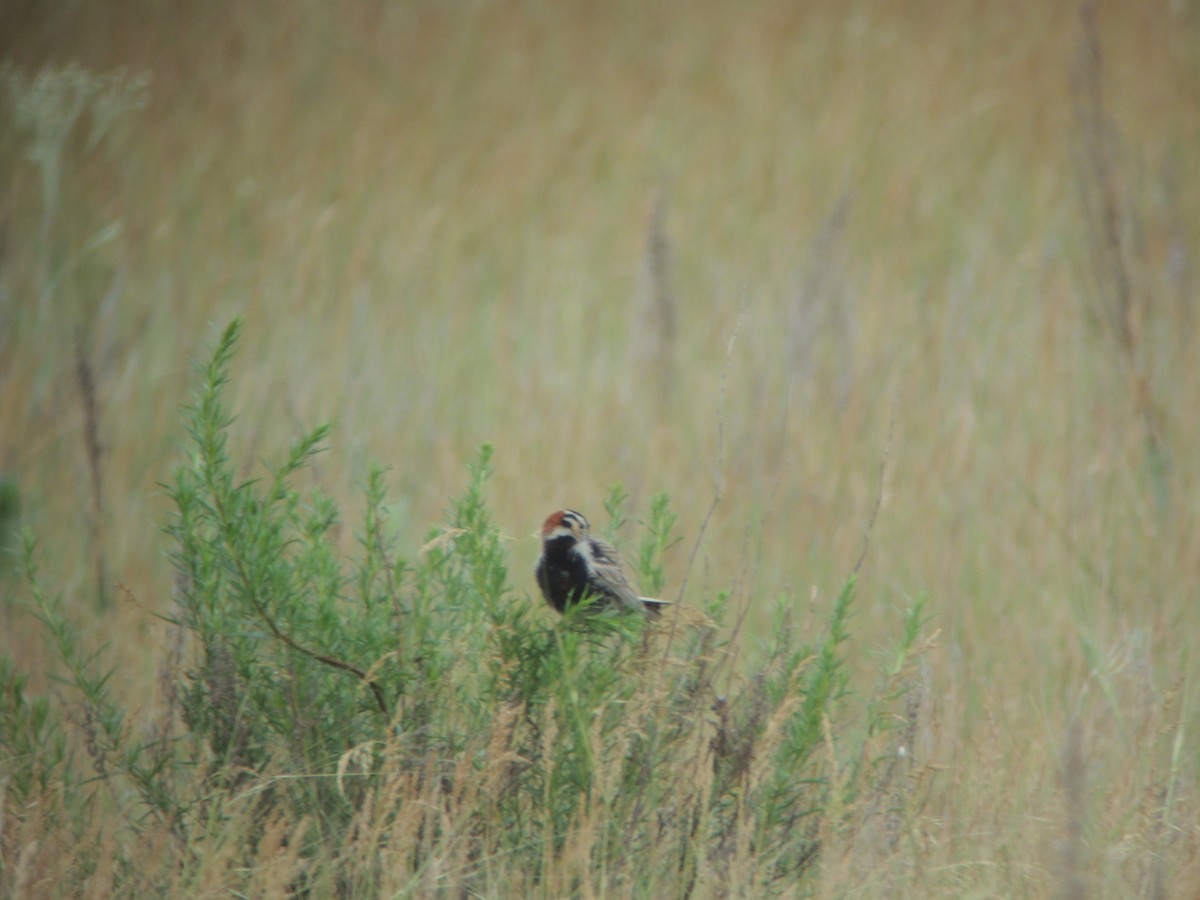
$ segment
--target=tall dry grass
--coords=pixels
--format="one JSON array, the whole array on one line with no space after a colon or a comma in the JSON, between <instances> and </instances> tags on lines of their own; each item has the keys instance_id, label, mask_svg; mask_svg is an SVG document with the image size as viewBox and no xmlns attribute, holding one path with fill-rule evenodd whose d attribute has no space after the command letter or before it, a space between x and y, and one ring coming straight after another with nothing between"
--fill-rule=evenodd
<instances>
[{"instance_id":1,"label":"tall dry grass","mask_svg":"<svg viewBox=\"0 0 1200 900\"><path fill-rule=\"evenodd\" d=\"M243 474L317 420L334 422L337 452L320 458L312 477L332 495L349 499L373 458L395 465L396 523L413 545L461 485L464 462L485 439L496 446L493 506L518 573L532 567L535 523L559 504L598 510L609 484L623 481L637 507L665 489L692 539L717 495L683 602L732 587L751 636L769 628L768 601L785 591L812 601L800 614L817 622L858 555L883 461L887 485L862 574L850 663L867 674L887 665L878 655L913 597L925 595L941 639L919 673L921 708L905 766L879 795L905 787L885 834L824 855L823 892L1186 897L1197 892L1196 721L1199 578L1195 247L1200 237L1196 12L1180 4L938 4L921 7L704 3L688 8L529 3L363 6L334 14L284 5L12 8L0 14L0 52L22 79L73 61L90 74L149 73L147 95L89 147L89 111L66 143L52 212L26 127L0 128L0 475L18 485L22 519L54 553L56 580L135 705L152 709L171 586L158 531L167 510L155 487L178 459L177 408L189 391L187 360L236 311L249 323L235 373ZM0 648L42 688L48 662L29 616L8 601ZM669 556L678 589L692 545L687 540ZM80 401L83 370L94 386L94 408ZM97 572L116 601L98 610ZM40 853L65 839L47 825Z\"/></svg>"}]
</instances>

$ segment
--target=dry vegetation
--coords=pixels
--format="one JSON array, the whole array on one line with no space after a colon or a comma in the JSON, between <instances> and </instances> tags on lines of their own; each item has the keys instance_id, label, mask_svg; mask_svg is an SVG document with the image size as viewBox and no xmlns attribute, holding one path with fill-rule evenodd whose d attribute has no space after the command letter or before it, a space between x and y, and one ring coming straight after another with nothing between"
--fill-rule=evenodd
<instances>
[{"instance_id":1,"label":"dry vegetation","mask_svg":"<svg viewBox=\"0 0 1200 900\"><path fill-rule=\"evenodd\" d=\"M667 591L700 608L727 589L747 668L766 652L776 597L790 597L799 629L823 630L877 507L844 652L855 682L888 693L903 670L900 738L866 736L861 719L828 724L826 760L845 742L885 760L902 743L906 751L831 816L818 867L784 890L824 895L1193 897L1200 893L1200 657L1200 366L1196 365L1200 194L1200 17L1188 3L752 4L528 3L361 3L346 11L279 3L8 4L0 14L0 480L0 512L37 536L43 576L131 711L130 722L155 721L172 633L155 615L172 608L163 490L184 454L180 408L197 388L193 369L235 313L247 322L229 386L232 467L248 478L316 422L333 423L331 446L307 476L347 512L335 539L351 548L370 461L391 465L388 512L399 545L412 555L461 490L480 443L496 448L487 496L518 596L532 590L533 530L548 510L567 503L598 517L610 484L622 481L638 511L660 490L670 495L684 540L666 554ZM18 808L10 788L0 813L0 887L47 894L81 841L154 860L172 835L129 827L128 796L99 792L92 802L126 810L112 820L51 815L63 797ZM217 896L236 868L239 888L263 897L297 884L305 823L229 809L173 884ZM77 700L47 678L56 667L13 561L1 566L0 655L89 734ZM586 869L605 830L596 805L538 886L498 862L482 884L554 895L631 889ZM387 895L464 888L468 851L448 842L437 867L384 869L370 885ZM55 145L37 75L67 72L91 86L74 125ZM416 776L391 781L372 803L423 796L428 810L478 809L480 803ZM915 600L927 597L923 652L901 664L889 656ZM765 890L746 842L728 852L722 884ZM250 828L257 829L255 859L230 861ZM430 840L420 817L387 826Z\"/></svg>"}]
</instances>

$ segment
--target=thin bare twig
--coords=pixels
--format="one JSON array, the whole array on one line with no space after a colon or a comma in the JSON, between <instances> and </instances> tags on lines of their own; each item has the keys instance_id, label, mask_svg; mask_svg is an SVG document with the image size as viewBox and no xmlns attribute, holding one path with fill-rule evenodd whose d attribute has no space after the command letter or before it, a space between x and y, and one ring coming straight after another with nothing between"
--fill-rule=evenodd
<instances>
[{"instance_id":1,"label":"thin bare twig","mask_svg":"<svg viewBox=\"0 0 1200 900\"><path fill-rule=\"evenodd\" d=\"M103 540L103 524L104 518L102 456L103 448L100 438L99 412L95 378L93 370L84 342L82 330L78 325L75 330L75 376L79 388L84 417L84 441L91 487L88 514L86 518L92 552L96 594L102 609L108 607L107 573Z\"/></svg>"},{"instance_id":2,"label":"thin bare twig","mask_svg":"<svg viewBox=\"0 0 1200 900\"><path fill-rule=\"evenodd\" d=\"M871 536L881 507L884 489L887 464L890 456L893 432L895 423L895 407L894 405L889 420L883 455L879 463L877 489L874 503L863 533L863 539L860 553L851 570L851 574L856 576L859 572L869 550Z\"/></svg>"},{"instance_id":3,"label":"thin bare twig","mask_svg":"<svg viewBox=\"0 0 1200 900\"><path fill-rule=\"evenodd\" d=\"M1077 124L1081 140L1078 183L1087 226L1091 229L1091 261L1095 271L1092 303L1097 320L1113 340L1130 392L1134 410L1141 420L1159 505L1166 504L1170 463L1164 430L1164 412L1155 395L1145 349L1139 337L1154 309L1154 299L1136 277L1140 267L1145 265L1144 250L1139 253L1126 234L1137 221L1137 211L1124 184L1118 143L1120 134L1110 117L1104 92L1104 64L1095 0L1083 0L1080 6L1082 37L1073 81Z\"/></svg>"},{"instance_id":4,"label":"thin bare twig","mask_svg":"<svg viewBox=\"0 0 1200 900\"><path fill-rule=\"evenodd\" d=\"M746 298L743 294L735 324L727 345L724 365L722 370L717 411L717 445L716 452L713 497L699 528L684 574L676 602L682 602L700 546L712 516L722 497L722 471L724 467L724 414L727 391L728 375L733 350L737 341L745 314Z\"/></svg>"},{"instance_id":5,"label":"thin bare twig","mask_svg":"<svg viewBox=\"0 0 1200 900\"><path fill-rule=\"evenodd\" d=\"M1064 800L1064 831L1060 862L1060 896L1067 900L1081 900L1088 896L1087 883L1082 863L1084 815L1084 754L1078 721L1072 721L1068 726L1063 756L1062 785Z\"/></svg>"}]
</instances>

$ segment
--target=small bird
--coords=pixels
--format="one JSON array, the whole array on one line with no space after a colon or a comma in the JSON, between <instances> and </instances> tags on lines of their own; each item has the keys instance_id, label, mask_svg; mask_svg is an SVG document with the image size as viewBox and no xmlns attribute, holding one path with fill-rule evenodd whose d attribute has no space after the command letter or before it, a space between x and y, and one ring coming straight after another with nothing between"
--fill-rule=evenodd
<instances>
[{"instance_id":1,"label":"small bird","mask_svg":"<svg viewBox=\"0 0 1200 900\"><path fill-rule=\"evenodd\" d=\"M542 551L534 573L545 600L560 613L589 596L596 598L600 605L657 614L670 602L638 596L630 586L622 569L616 549L607 542L591 537L587 518L573 509L561 509L549 515L542 525Z\"/></svg>"}]
</instances>

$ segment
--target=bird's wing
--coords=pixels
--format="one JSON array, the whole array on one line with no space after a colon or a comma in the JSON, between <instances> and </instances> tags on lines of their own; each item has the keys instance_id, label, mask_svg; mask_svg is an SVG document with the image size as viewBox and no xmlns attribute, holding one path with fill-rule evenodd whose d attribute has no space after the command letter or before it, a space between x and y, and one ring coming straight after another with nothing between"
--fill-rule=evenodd
<instances>
[{"instance_id":1,"label":"bird's wing","mask_svg":"<svg viewBox=\"0 0 1200 900\"><path fill-rule=\"evenodd\" d=\"M594 576L597 583L595 587L596 591L614 596L624 607L640 610L645 608L642 601L628 583L615 548L606 542L593 538L590 541L594 566Z\"/></svg>"}]
</instances>

